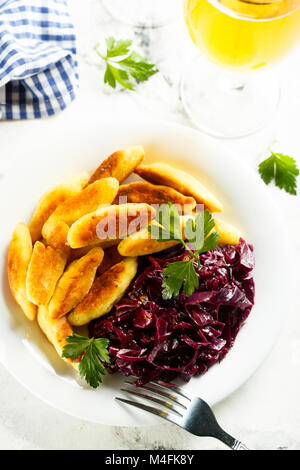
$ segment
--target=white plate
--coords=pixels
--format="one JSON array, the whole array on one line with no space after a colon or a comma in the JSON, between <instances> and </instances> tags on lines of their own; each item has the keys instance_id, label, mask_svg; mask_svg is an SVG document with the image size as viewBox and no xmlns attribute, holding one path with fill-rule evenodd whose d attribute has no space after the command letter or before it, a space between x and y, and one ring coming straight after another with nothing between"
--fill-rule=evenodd
<instances>
[{"instance_id":1,"label":"white plate","mask_svg":"<svg viewBox=\"0 0 300 470\"><path fill-rule=\"evenodd\" d=\"M0 182L1 226L1 278L2 294L0 300L0 359L14 377L39 398L68 414L90 421L113 425L139 425L156 423L159 419L113 400L122 382L122 376L107 376L103 385L96 390L91 390L78 380L72 370L61 360L35 324L27 321L11 297L8 286L6 268L7 250L12 231L19 220L28 222L32 210L40 195L47 189L71 175L84 170L92 171L111 152L129 145L144 144L148 160L162 160L174 162L200 176L224 203L224 218L238 225L255 248L256 264L255 274L256 288L256 304L246 324L239 334L233 348L222 362L212 367L204 376L193 379L185 386L213 404L227 396L242 384L252 374L268 353L281 328L283 316L287 309L286 300L289 296L285 264L287 247L286 238L280 216L270 197L267 189L256 173L217 142L185 127L159 122L127 122L106 124L90 119L85 122L62 127L55 125L55 120L20 127L17 137L22 143L22 153L13 171L5 176ZM0 152L14 157L15 150L21 147L12 139L4 139ZM284 247L283 255L279 255L279 247Z\"/></svg>"}]
</instances>

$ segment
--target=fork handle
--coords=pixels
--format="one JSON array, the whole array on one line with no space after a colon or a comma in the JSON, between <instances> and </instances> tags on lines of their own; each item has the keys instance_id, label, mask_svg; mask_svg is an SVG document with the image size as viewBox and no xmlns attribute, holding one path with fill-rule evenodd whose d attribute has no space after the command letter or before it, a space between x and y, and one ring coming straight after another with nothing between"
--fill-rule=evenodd
<instances>
[{"instance_id":1,"label":"fork handle","mask_svg":"<svg viewBox=\"0 0 300 470\"><path fill-rule=\"evenodd\" d=\"M213 436L221 441L233 450L250 450L240 441L234 438L220 428L219 428L217 433Z\"/></svg>"}]
</instances>

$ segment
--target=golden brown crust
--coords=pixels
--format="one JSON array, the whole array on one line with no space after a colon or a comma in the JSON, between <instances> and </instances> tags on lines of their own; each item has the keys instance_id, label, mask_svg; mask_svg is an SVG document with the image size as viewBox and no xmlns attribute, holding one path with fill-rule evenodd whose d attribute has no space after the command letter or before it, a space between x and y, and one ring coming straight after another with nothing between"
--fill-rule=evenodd
<instances>
[{"instance_id":1,"label":"golden brown crust","mask_svg":"<svg viewBox=\"0 0 300 470\"><path fill-rule=\"evenodd\" d=\"M118 192L119 184L116 178L108 177L110 178L104 178L89 185L78 194L69 199L63 204L59 206L55 212L54 216L70 225L84 215L94 211L101 205L111 204Z\"/></svg>"},{"instance_id":2,"label":"golden brown crust","mask_svg":"<svg viewBox=\"0 0 300 470\"><path fill-rule=\"evenodd\" d=\"M41 238L42 227L50 216L60 204L70 197L80 192L88 178L88 173L83 173L78 175L65 184L62 184L53 188L41 197L37 205L29 225L32 241L34 243Z\"/></svg>"},{"instance_id":3,"label":"golden brown crust","mask_svg":"<svg viewBox=\"0 0 300 470\"><path fill-rule=\"evenodd\" d=\"M183 206L189 206L190 210L194 209L196 205L195 199L184 195L170 187L161 185L156 185L146 182L134 182L129 184L120 186L119 189L118 194L113 204L119 204L120 198L127 198L127 201L123 201L123 203L146 203L151 205L156 204L162 204L170 202Z\"/></svg>"},{"instance_id":4,"label":"golden brown crust","mask_svg":"<svg viewBox=\"0 0 300 470\"><path fill-rule=\"evenodd\" d=\"M146 180L156 184L170 186L183 194L194 198L198 204L202 204L212 212L218 212L222 211L222 205L214 195L209 191L195 178L187 173L177 169L169 165L162 163L156 163L149 165L141 165L135 169L135 173Z\"/></svg>"},{"instance_id":5,"label":"golden brown crust","mask_svg":"<svg viewBox=\"0 0 300 470\"><path fill-rule=\"evenodd\" d=\"M34 320L36 316L37 310L36 306L28 300L26 292L26 276L32 253L32 242L29 230L24 223L19 223L13 233L12 239L10 244L8 256L8 278L11 291L16 301L22 309L24 313L29 320Z\"/></svg>"},{"instance_id":6,"label":"golden brown crust","mask_svg":"<svg viewBox=\"0 0 300 470\"><path fill-rule=\"evenodd\" d=\"M94 319L99 317L109 312L115 303L116 303L121 299L135 275L137 270L137 262L136 258L128 258L113 266L96 279L89 293L77 307L72 311L68 317L69 320L72 325L83 325Z\"/></svg>"},{"instance_id":7,"label":"golden brown crust","mask_svg":"<svg viewBox=\"0 0 300 470\"><path fill-rule=\"evenodd\" d=\"M57 284L55 291L49 305L49 316L52 318L59 318L65 315L77 305L88 293L93 284L98 266L100 265L104 255L103 249L99 247L91 250L84 256L81 258L72 262L68 267Z\"/></svg>"},{"instance_id":8,"label":"golden brown crust","mask_svg":"<svg viewBox=\"0 0 300 470\"><path fill-rule=\"evenodd\" d=\"M47 306L40 306L38 310L37 320L39 325L41 329L48 339L50 343L52 343L56 350L59 356L62 357L63 348L67 343L66 338L72 334L73 330L71 326L66 317L55 319L50 318ZM78 368L78 360L64 358L62 359L71 364L77 371Z\"/></svg>"},{"instance_id":9,"label":"golden brown crust","mask_svg":"<svg viewBox=\"0 0 300 470\"><path fill-rule=\"evenodd\" d=\"M33 252L27 273L26 284L27 298L33 303L37 305L44 305L48 304L54 292L56 285L64 270L66 263L66 256L59 251L49 246L46 247L43 243L37 241L34 246Z\"/></svg>"},{"instance_id":10,"label":"golden brown crust","mask_svg":"<svg viewBox=\"0 0 300 470\"><path fill-rule=\"evenodd\" d=\"M103 238L103 243L106 243L110 240L115 240L126 237L127 235L148 225L155 216L155 209L147 204L126 204L122 205L115 205L104 207L93 213L82 217L71 226L67 238L67 242L71 248L80 248L88 245L99 244L102 233L107 231L107 227L111 228L113 233L108 233L107 238Z\"/></svg>"},{"instance_id":11,"label":"golden brown crust","mask_svg":"<svg viewBox=\"0 0 300 470\"><path fill-rule=\"evenodd\" d=\"M44 225L42 231L43 237L47 240L47 244L57 247L58 244L66 244L66 236L70 225L83 216L94 211L100 206L106 204L110 204L116 196L119 186L118 181L114 178L105 178L90 185L79 193L67 199L65 202L58 206Z\"/></svg>"},{"instance_id":12,"label":"golden brown crust","mask_svg":"<svg viewBox=\"0 0 300 470\"><path fill-rule=\"evenodd\" d=\"M140 164L144 157L144 151L143 147L139 146L133 146L135 147L130 147L124 150L116 151L103 161L88 181L88 185L102 178L110 177L114 177L121 183L133 172L136 167Z\"/></svg>"},{"instance_id":13,"label":"golden brown crust","mask_svg":"<svg viewBox=\"0 0 300 470\"><path fill-rule=\"evenodd\" d=\"M50 216L55 210L59 204L63 203L67 198L74 194L68 189L64 188L60 190L56 189L49 194L45 195L39 203L37 207L29 225L30 232L32 237L33 243L41 238L41 234L42 228L45 223Z\"/></svg>"}]
</instances>

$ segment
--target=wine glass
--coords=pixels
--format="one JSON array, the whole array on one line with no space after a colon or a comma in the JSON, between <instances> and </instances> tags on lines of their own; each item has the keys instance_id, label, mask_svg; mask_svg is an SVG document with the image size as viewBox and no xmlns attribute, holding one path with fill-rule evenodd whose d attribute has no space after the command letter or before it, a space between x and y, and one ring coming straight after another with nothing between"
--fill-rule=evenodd
<instances>
[{"instance_id":1,"label":"wine glass","mask_svg":"<svg viewBox=\"0 0 300 470\"><path fill-rule=\"evenodd\" d=\"M153 28L163 26L179 18L182 11L182 0L103 0L103 4L113 17L118 20L136 27L146 27Z\"/></svg>"},{"instance_id":2,"label":"wine glass","mask_svg":"<svg viewBox=\"0 0 300 470\"><path fill-rule=\"evenodd\" d=\"M258 130L271 120L275 113L279 101L280 91L276 74L268 68L287 54L297 42L300 36L300 0L184 0L184 11L187 28L193 41L210 63L198 55L187 68L181 84L181 96L186 112L198 128L207 133L217 137L230 138L246 136Z\"/></svg>"}]
</instances>

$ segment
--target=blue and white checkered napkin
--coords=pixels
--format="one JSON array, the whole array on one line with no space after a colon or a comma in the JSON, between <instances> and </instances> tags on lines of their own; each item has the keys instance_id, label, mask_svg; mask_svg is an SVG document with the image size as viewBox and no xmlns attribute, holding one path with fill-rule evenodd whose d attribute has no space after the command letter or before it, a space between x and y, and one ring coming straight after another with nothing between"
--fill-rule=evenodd
<instances>
[{"instance_id":1,"label":"blue and white checkered napkin","mask_svg":"<svg viewBox=\"0 0 300 470\"><path fill-rule=\"evenodd\" d=\"M74 27L69 15L67 1L63 0L0 0L0 119L15 119L38 118L51 115L63 109L74 99L78 84L78 78Z\"/></svg>"}]
</instances>

